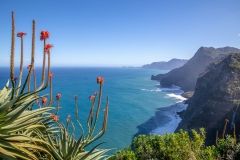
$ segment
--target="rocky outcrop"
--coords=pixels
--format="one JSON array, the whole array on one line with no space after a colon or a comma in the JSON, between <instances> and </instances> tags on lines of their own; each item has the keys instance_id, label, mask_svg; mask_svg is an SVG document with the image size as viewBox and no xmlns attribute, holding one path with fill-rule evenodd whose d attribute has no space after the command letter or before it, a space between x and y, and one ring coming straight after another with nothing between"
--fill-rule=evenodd
<instances>
[{"instance_id":1,"label":"rocky outcrop","mask_svg":"<svg viewBox=\"0 0 240 160\"><path fill-rule=\"evenodd\" d=\"M230 47L218 48L216 49L212 47L200 47L193 57L183 66L172 70L169 72L165 74L160 74L156 76L152 76L151 79L160 81L161 85L165 86L169 86L173 85L180 86L182 90L187 91L194 91L197 79L198 78L200 73L204 72L204 71L209 64L210 63L216 61L229 54L230 53L240 52L240 50L236 48Z\"/></svg>"},{"instance_id":2,"label":"rocky outcrop","mask_svg":"<svg viewBox=\"0 0 240 160\"><path fill-rule=\"evenodd\" d=\"M172 60L171 58L171 60L167 62L163 61L159 62L154 62L150 64L143 65L142 68L151 69L167 70L170 70L181 67L182 66L187 63L188 60L180 59L173 58Z\"/></svg>"},{"instance_id":3,"label":"rocky outcrop","mask_svg":"<svg viewBox=\"0 0 240 160\"><path fill-rule=\"evenodd\" d=\"M240 53L232 53L227 56L223 58L216 62L211 63L207 68L204 73L201 74L197 80L195 91L193 95L188 102L188 106L181 121L176 130L182 129L190 131L192 129L198 129L203 126L206 130L207 134L206 145L214 144L215 142L216 131L218 130L218 134L221 136L225 122L225 118L229 120L229 124L227 128L227 133L232 135L233 130L230 123L235 120L237 136L240 134L240 110L238 106L240 102ZM206 49L200 48L201 53ZM234 117L235 112L235 119Z\"/></svg>"}]
</instances>

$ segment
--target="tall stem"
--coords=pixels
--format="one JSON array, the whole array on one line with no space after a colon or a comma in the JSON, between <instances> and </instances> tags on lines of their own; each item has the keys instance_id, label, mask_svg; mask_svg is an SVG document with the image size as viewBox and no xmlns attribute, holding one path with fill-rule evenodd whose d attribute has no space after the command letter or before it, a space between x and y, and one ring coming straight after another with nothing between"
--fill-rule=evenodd
<instances>
[{"instance_id":1,"label":"tall stem","mask_svg":"<svg viewBox=\"0 0 240 160\"><path fill-rule=\"evenodd\" d=\"M31 75L28 77L28 92L30 92L30 82L31 82ZM30 73L31 74L31 73Z\"/></svg>"},{"instance_id":2,"label":"tall stem","mask_svg":"<svg viewBox=\"0 0 240 160\"><path fill-rule=\"evenodd\" d=\"M39 90L43 87L45 78L45 64L46 60L45 49L46 39L42 40L44 41L43 50L43 60L42 73L42 79L41 84L37 90Z\"/></svg>"},{"instance_id":3,"label":"tall stem","mask_svg":"<svg viewBox=\"0 0 240 160\"><path fill-rule=\"evenodd\" d=\"M50 99L49 103L53 102L52 101L52 78L49 77L50 73L50 49L48 52L48 68L47 81L48 82L50 78Z\"/></svg>"},{"instance_id":4,"label":"tall stem","mask_svg":"<svg viewBox=\"0 0 240 160\"><path fill-rule=\"evenodd\" d=\"M15 27L14 16L14 12L12 12L12 33L11 46L11 50L10 65L10 76L12 84L12 93L11 100L14 96L15 87L14 82L14 57L15 41Z\"/></svg>"},{"instance_id":5,"label":"tall stem","mask_svg":"<svg viewBox=\"0 0 240 160\"><path fill-rule=\"evenodd\" d=\"M50 78L50 97L49 106L52 102L52 78Z\"/></svg>"},{"instance_id":6,"label":"tall stem","mask_svg":"<svg viewBox=\"0 0 240 160\"><path fill-rule=\"evenodd\" d=\"M35 70L33 71L34 81L34 91L36 91L36 77Z\"/></svg>"},{"instance_id":7,"label":"tall stem","mask_svg":"<svg viewBox=\"0 0 240 160\"><path fill-rule=\"evenodd\" d=\"M24 44L23 46L24 42L23 36L21 36L21 53L20 66L19 81L17 91L17 95L18 93L18 92L20 89L21 84L22 80L23 65L24 59L23 61L24 54L23 49L24 51Z\"/></svg>"}]
</instances>

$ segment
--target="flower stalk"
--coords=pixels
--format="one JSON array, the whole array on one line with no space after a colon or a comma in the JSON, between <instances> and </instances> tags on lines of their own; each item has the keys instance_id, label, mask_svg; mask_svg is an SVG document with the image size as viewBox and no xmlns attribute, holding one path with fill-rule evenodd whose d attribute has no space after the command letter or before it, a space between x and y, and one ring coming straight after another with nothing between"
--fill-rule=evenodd
<instances>
[{"instance_id":1,"label":"flower stalk","mask_svg":"<svg viewBox=\"0 0 240 160\"><path fill-rule=\"evenodd\" d=\"M12 84L12 92L11 99L13 99L15 90L14 77L14 57L15 41L15 25L14 16L14 12L12 12L12 32L11 45L11 49L10 64L10 77Z\"/></svg>"}]
</instances>

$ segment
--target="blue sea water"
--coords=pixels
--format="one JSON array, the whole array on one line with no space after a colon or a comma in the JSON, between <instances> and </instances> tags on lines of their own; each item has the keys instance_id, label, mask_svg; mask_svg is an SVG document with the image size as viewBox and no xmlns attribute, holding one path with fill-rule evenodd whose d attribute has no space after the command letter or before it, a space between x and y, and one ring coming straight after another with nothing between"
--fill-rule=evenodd
<instances>
[{"instance_id":1,"label":"blue sea water","mask_svg":"<svg viewBox=\"0 0 240 160\"><path fill-rule=\"evenodd\" d=\"M161 73L165 73L168 71L141 69L143 68L66 68L57 68L52 67L50 71L54 74L53 79L53 94L54 96L59 93L61 94L61 108L59 112L60 120L61 122L65 123L67 115L71 115L73 122L75 118L75 103L73 95L77 95L79 103L79 118L87 133L86 121L91 107L91 102L88 97L100 89L96 81L97 76L102 76L105 80L103 86L103 96L98 125L96 129L96 133L100 131L102 127L104 111L107 95L109 98L109 116L106 133L104 135L98 142L107 142L99 148L115 148L109 153L112 153L131 144L133 136L143 133L149 133L162 134L165 132L173 132L177 125L181 120L175 113L182 110L187 107L180 102L184 100L180 95L181 91L179 87L163 88L159 85L159 82L150 80L151 75L155 75ZM2 68L0 70L0 88L2 88L6 83L9 77L9 68ZM37 84L39 85L41 77L41 68L36 68L37 80ZM79 127L75 122L75 134L76 138L80 136L81 132ZM49 89L47 89L41 94L49 94ZM18 77L18 69L15 69L16 74ZM27 71L26 69L23 74L26 75Z\"/></svg>"}]
</instances>

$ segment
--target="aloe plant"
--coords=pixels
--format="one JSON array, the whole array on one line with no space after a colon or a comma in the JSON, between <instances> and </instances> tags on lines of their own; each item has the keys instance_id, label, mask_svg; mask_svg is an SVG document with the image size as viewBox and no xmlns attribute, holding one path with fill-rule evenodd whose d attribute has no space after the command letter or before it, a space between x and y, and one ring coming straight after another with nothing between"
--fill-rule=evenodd
<instances>
[{"instance_id":1,"label":"aloe plant","mask_svg":"<svg viewBox=\"0 0 240 160\"><path fill-rule=\"evenodd\" d=\"M73 123L69 120L66 127L61 123L59 122L58 111L60 107L60 94L57 95L58 102L57 107L51 107L52 104L51 99L52 90L50 88L50 101L48 105L43 108L39 102L40 98L44 99L46 95L40 95L41 91L47 88L50 80L50 85L52 88L50 73L50 53L48 49L48 75L46 83L44 85L45 69L45 53L44 51L42 78L42 83L37 89L36 84L36 76L34 70L35 40L35 22L33 19L32 38L32 44L31 65L29 65L29 70L24 83L22 83L23 47L23 35L21 37L21 60L19 80L18 87L16 83L17 78L14 78L14 56L15 40L14 36L15 32L14 14L12 11L12 41L11 48L10 73L11 87L9 87L9 80L0 92L0 159L12 160L23 159L29 160L46 159L46 160L51 159L63 160L72 159L101 159L108 150L104 149L97 149L97 147L103 143L100 143L88 151L85 150L85 147L100 138L106 131L108 115L108 97L107 101L102 129L96 136L92 137L97 123L101 103L103 78L97 78L97 83L100 84L100 92L98 100L98 106L94 117L94 110L95 98L94 100L89 114L88 127L88 133L86 136L82 126L78 119L78 104L76 99L76 119L82 130L82 134L78 140L75 140L74 134L69 134L68 129L68 125L70 122L74 128ZM44 41L44 47L46 42L46 38L49 38L49 32L42 30L40 39ZM34 90L30 91L30 78L33 71L34 75ZM36 101L39 107L37 110L33 106ZM25 88L28 83L28 91L25 93ZM49 112L54 110L56 110L55 114ZM25 32L18 32L20 33L25 35ZM44 102L46 104L46 98Z\"/></svg>"}]
</instances>

